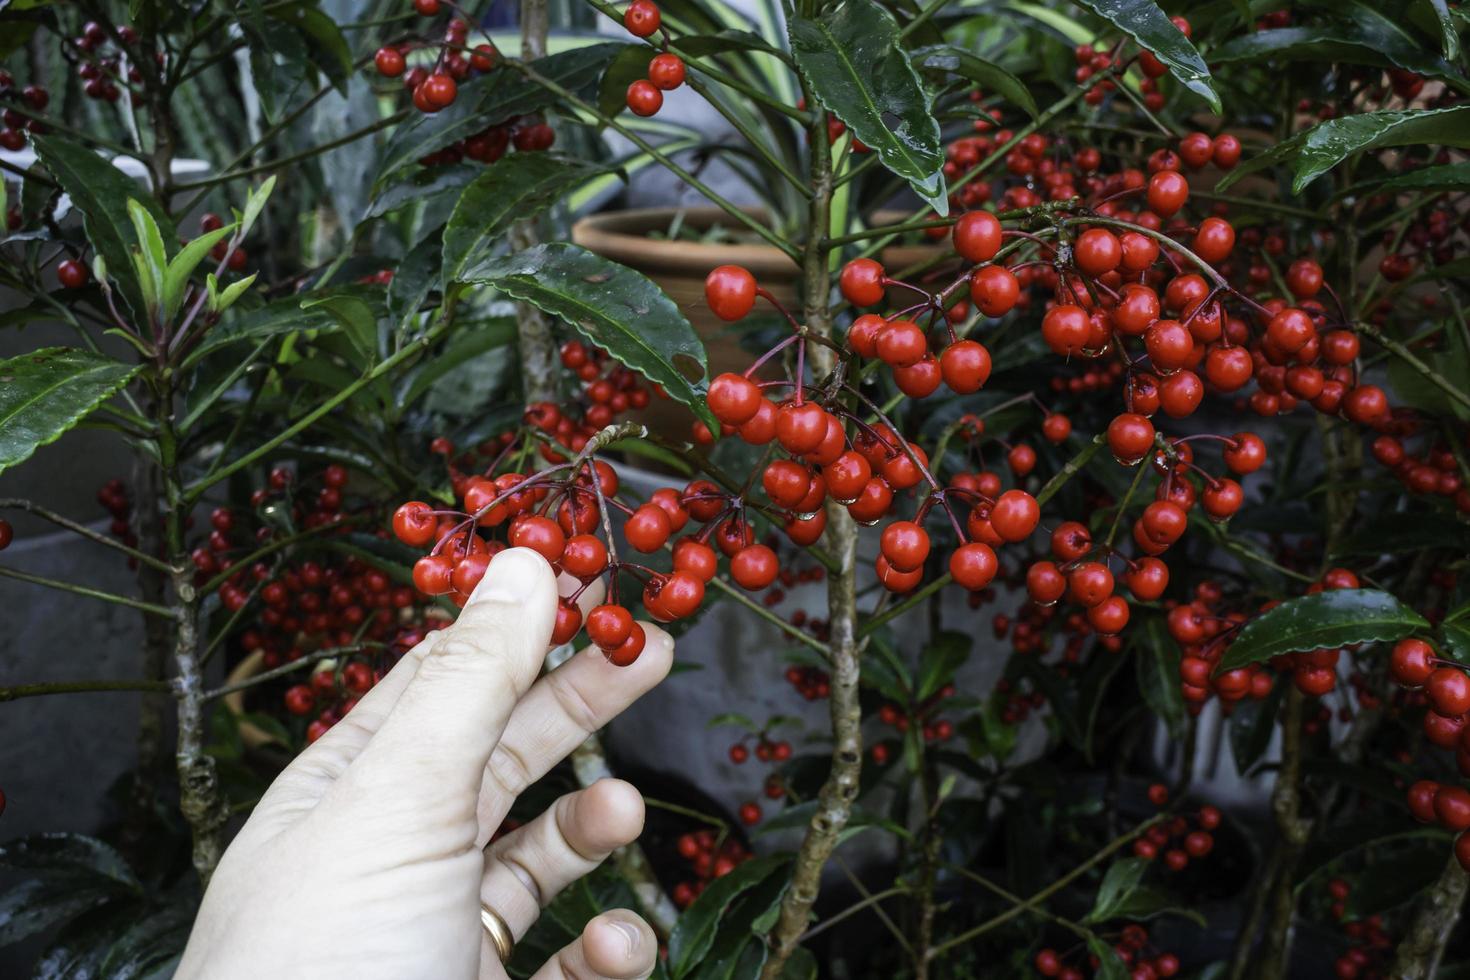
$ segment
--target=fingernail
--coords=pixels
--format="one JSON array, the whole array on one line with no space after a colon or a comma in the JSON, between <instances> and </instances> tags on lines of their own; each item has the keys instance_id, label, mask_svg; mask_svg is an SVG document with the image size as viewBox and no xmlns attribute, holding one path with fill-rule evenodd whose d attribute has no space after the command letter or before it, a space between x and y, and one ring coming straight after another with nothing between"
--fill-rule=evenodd
<instances>
[{"instance_id":1,"label":"fingernail","mask_svg":"<svg viewBox=\"0 0 1470 980\"><path fill-rule=\"evenodd\" d=\"M535 594L550 572L550 566L539 554L527 548L512 548L498 554L491 560L484 576L472 595L469 604L491 601L506 602L523 602Z\"/></svg>"},{"instance_id":2,"label":"fingernail","mask_svg":"<svg viewBox=\"0 0 1470 980\"><path fill-rule=\"evenodd\" d=\"M613 920L612 925L624 938L627 945L626 952L630 957L638 952L642 939L642 932L634 925L625 921Z\"/></svg>"}]
</instances>

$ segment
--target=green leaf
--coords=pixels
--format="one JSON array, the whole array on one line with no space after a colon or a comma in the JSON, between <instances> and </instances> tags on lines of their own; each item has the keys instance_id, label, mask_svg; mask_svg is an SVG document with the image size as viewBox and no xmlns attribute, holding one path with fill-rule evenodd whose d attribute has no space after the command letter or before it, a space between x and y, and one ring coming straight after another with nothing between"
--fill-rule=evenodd
<instances>
[{"instance_id":1,"label":"green leaf","mask_svg":"<svg viewBox=\"0 0 1470 980\"><path fill-rule=\"evenodd\" d=\"M300 305L303 310L321 309L331 315L339 324L355 348L370 362L375 358L378 346L378 319L372 307L361 298L345 293L335 293L326 296L301 300Z\"/></svg>"},{"instance_id":2,"label":"green leaf","mask_svg":"<svg viewBox=\"0 0 1470 980\"><path fill-rule=\"evenodd\" d=\"M114 942L100 968L98 975L113 978L135 978L149 980L171 976L187 941L195 911L191 903L181 902L167 906L135 923Z\"/></svg>"},{"instance_id":3,"label":"green leaf","mask_svg":"<svg viewBox=\"0 0 1470 980\"><path fill-rule=\"evenodd\" d=\"M1150 616L1141 630L1135 632L1134 654L1138 687L1146 703L1176 737L1183 729L1186 711L1181 692L1178 672L1181 656L1178 647L1167 634L1162 616Z\"/></svg>"},{"instance_id":4,"label":"green leaf","mask_svg":"<svg viewBox=\"0 0 1470 980\"><path fill-rule=\"evenodd\" d=\"M252 286L259 273L253 273L228 285L223 291L218 290L218 285L216 277L211 271L206 278L208 293L207 309L214 314L222 313L230 308L246 290Z\"/></svg>"},{"instance_id":5,"label":"green leaf","mask_svg":"<svg viewBox=\"0 0 1470 980\"><path fill-rule=\"evenodd\" d=\"M0 869L25 872L44 877L55 877L73 880L80 878L101 877L133 890L141 889L137 878L122 856L106 842L85 835L62 832L49 832L11 840L0 845Z\"/></svg>"},{"instance_id":6,"label":"green leaf","mask_svg":"<svg viewBox=\"0 0 1470 980\"><path fill-rule=\"evenodd\" d=\"M439 283L442 266L442 237L436 232L428 235L410 250L399 263L387 287L385 302L388 315L395 322L400 333L408 331L418 324L420 309Z\"/></svg>"},{"instance_id":7,"label":"green leaf","mask_svg":"<svg viewBox=\"0 0 1470 980\"><path fill-rule=\"evenodd\" d=\"M1216 668L1217 673L1264 661L1279 654L1334 648L1365 642L1395 640L1429 626L1428 622L1389 593L1366 589L1344 589L1325 591L1289 599L1246 623Z\"/></svg>"},{"instance_id":8,"label":"green leaf","mask_svg":"<svg viewBox=\"0 0 1470 980\"><path fill-rule=\"evenodd\" d=\"M492 164L462 192L445 228L443 242L443 275L445 283L458 280L473 263L483 258L490 246L507 231L516 220L531 218L554 204L569 190L606 169L570 158L543 153L512 153Z\"/></svg>"},{"instance_id":9,"label":"green leaf","mask_svg":"<svg viewBox=\"0 0 1470 980\"><path fill-rule=\"evenodd\" d=\"M188 280L205 257L216 244L233 233L237 225L228 225L202 234L185 244L168 264L163 276L162 289L162 303L165 321L172 321L180 308Z\"/></svg>"},{"instance_id":10,"label":"green leaf","mask_svg":"<svg viewBox=\"0 0 1470 980\"><path fill-rule=\"evenodd\" d=\"M923 701L936 693L953 679L957 670L970 656L973 638L965 632L943 631L936 635L922 653L920 660L917 699Z\"/></svg>"},{"instance_id":11,"label":"green leaf","mask_svg":"<svg viewBox=\"0 0 1470 980\"><path fill-rule=\"evenodd\" d=\"M517 254L489 259L463 276L468 281L483 282L562 319L622 363L662 386L671 397L691 408L710 425L714 423L702 396L706 386L707 364L704 346L674 302L651 280L637 272L567 242L540 245ZM682 361L699 379L688 381L678 364Z\"/></svg>"},{"instance_id":12,"label":"green leaf","mask_svg":"<svg viewBox=\"0 0 1470 980\"><path fill-rule=\"evenodd\" d=\"M1091 955L1097 959L1098 965L1092 974L1093 980L1129 980L1130 973L1112 945L1090 932L1087 937L1087 946Z\"/></svg>"},{"instance_id":13,"label":"green leaf","mask_svg":"<svg viewBox=\"0 0 1470 980\"><path fill-rule=\"evenodd\" d=\"M176 241L177 235L167 213L151 198L140 196L140 186L111 163L90 150L59 136L32 136L32 142L38 156L84 217L87 236L113 276L124 276L116 282L127 304L140 317L145 307L139 283L126 272L132 268L131 248L140 244L129 215L129 201L139 200L157 227L163 242Z\"/></svg>"},{"instance_id":14,"label":"green leaf","mask_svg":"<svg viewBox=\"0 0 1470 980\"><path fill-rule=\"evenodd\" d=\"M1470 190L1470 161L1434 166L1423 167L1389 177L1378 178L1353 185L1335 194L1334 200L1349 196L1362 197L1383 194L1397 194L1453 190L1458 191Z\"/></svg>"},{"instance_id":15,"label":"green leaf","mask_svg":"<svg viewBox=\"0 0 1470 980\"><path fill-rule=\"evenodd\" d=\"M1419 43L1377 12L1361 4L1351 4L1345 12L1348 19L1332 25L1296 26L1255 32L1237 37L1211 51L1211 61L1215 63L1274 60L1354 64L1403 68L1429 77L1458 79L1462 76L1454 66L1436 55L1426 52Z\"/></svg>"},{"instance_id":16,"label":"green leaf","mask_svg":"<svg viewBox=\"0 0 1470 980\"><path fill-rule=\"evenodd\" d=\"M0 362L0 471L25 460L39 447L55 441L131 381L141 366L124 364L98 354L65 348L44 348Z\"/></svg>"},{"instance_id":17,"label":"green leaf","mask_svg":"<svg viewBox=\"0 0 1470 980\"><path fill-rule=\"evenodd\" d=\"M619 115L626 106L627 89L634 82L648 77L648 67L657 50L647 44L626 44L608 66L599 83L597 105L602 115L613 118Z\"/></svg>"},{"instance_id":18,"label":"green leaf","mask_svg":"<svg viewBox=\"0 0 1470 980\"><path fill-rule=\"evenodd\" d=\"M1020 108L1034 119L1038 114L1038 109L1030 90L1022 80L1004 68L982 59L960 48L946 45L936 45L915 50L911 56L914 66L921 71L954 74L973 82Z\"/></svg>"},{"instance_id":19,"label":"green leaf","mask_svg":"<svg viewBox=\"0 0 1470 980\"><path fill-rule=\"evenodd\" d=\"M1082 921L1086 924L1102 923L1118 916L1120 909L1140 885L1149 863L1141 857L1127 857L1114 862L1108 869L1101 884L1092 909Z\"/></svg>"},{"instance_id":20,"label":"green leaf","mask_svg":"<svg viewBox=\"0 0 1470 980\"><path fill-rule=\"evenodd\" d=\"M330 81L341 94L346 95L348 81L353 71L353 58L351 48L336 21L309 1L271 9L271 16L295 28L308 43L307 54L310 60Z\"/></svg>"},{"instance_id":21,"label":"green leaf","mask_svg":"<svg viewBox=\"0 0 1470 980\"><path fill-rule=\"evenodd\" d=\"M133 253L135 265L138 270L145 303L150 313L155 315L162 306L164 290L164 276L167 265L167 254L158 227L146 209L134 199L129 199L126 206L140 249Z\"/></svg>"},{"instance_id":22,"label":"green leaf","mask_svg":"<svg viewBox=\"0 0 1470 980\"><path fill-rule=\"evenodd\" d=\"M764 836L771 833L804 828L809 824L819 805L818 800L809 800L802 803L788 806L778 814L763 822L755 836ZM891 834L904 839L912 839L912 835L906 828L892 820L854 806L839 837L839 841L845 841L858 833L871 828L880 828Z\"/></svg>"},{"instance_id":23,"label":"green leaf","mask_svg":"<svg viewBox=\"0 0 1470 980\"><path fill-rule=\"evenodd\" d=\"M273 174L261 184L250 191L245 208L239 219L240 233L242 238L247 235L263 210L271 195L275 186L277 177Z\"/></svg>"},{"instance_id":24,"label":"green leaf","mask_svg":"<svg viewBox=\"0 0 1470 980\"><path fill-rule=\"evenodd\" d=\"M1230 744L1237 772L1243 776L1249 773L1264 754L1270 744L1281 702L1288 682L1278 681L1268 696L1260 701L1248 700L1236 706L1230 717Z\"/></svg>"},{"instance_id":25,"label":"green leaf","mask_svg":"<svg viewBox=\"0 0 1470 980\"><path fill-rule=\"evenodd\" d=\"M877 153L884 166L910 183L914 190L942 215L948 213L940 129L930 110L928 97L902 48L895 18L874 0L845 0L818 20L791 17L788 29L793 57L815 98L849 128L855 137Z\"/></svg>"},{"instance_id":26,"label":"green leaf","mask_svg":"<svg viewBox=\"0 0 1470 980\"><path fill-rule=\"evenodd\" d=\"M112 889L97 883L98 878L86 884L32 878L0 894L0 946L8 945L40 932L54 928L86 911L106 902L115 894Z\"/></svg>"},{"instance_id":27,"label":"green leaf","mask_svg":"<svg viewBox=\"0 0 1470 980\"><path fill-rule=\"evenodd\" d=\"M437 381L460 366L498 348L505 347L515 339L515 322L512 318L504 317L482 321L465 329L456 329L443 350L406 374L398 386L396 401L400 409L407 409L429 392Z\"/></svg>"},{"instance_id":28,"label":"green leaf","mask_svg":"<svg viewBox=\"0 0 1470 980\"><path fill-rule=\"evenodd\" d=\"M1209 69L1201 55L1188 38L1177 28L1154 0L1072 0L1077 4L1100 16L1156 56L1177 80L1206 100L1217 114L1223 110L1218 95L1214 90Z\"/></svg>"},{"instance_id":29,"label":"green leaf","mask_svg":"<svg viewBox=\"0 0 1470 980\"><path fill-rule=\"evenodd\" d=\"M414 118L398 128L385 147L376 184L381 187L387 179L425 156L516 116L532 114L553 105L558 97L514 71L496 71L472 79L461 86L454 104L439 113L428 115L414 113ZM533 61L530 66L537 73L581 97L596 84L619 51L628 45L621 43L601 43L558 53Z\"/></svg>"},{"instance_id":30,"label":"green leaf","mask_svg":"<svg viewBox=\"0 0 1470 980\"><path fill-rule=\"evenodd\" d=\"M1452 61L1459 58L1460 44L1458 31L1450 14L1446 0L1421 0L1422 3L1430 8L1441 31L1442 45L1442 51L1445 58Z\"/></svg>"},{"instance_id":31,"label":"green leaf","mask_svg":"<svg viewBox=\"0 0 1470 980\"><path fill-rule=\"evenodd\" d=\"M1216 189L1221 192L1246 175L1287 160L1295 160L1292 192L1299 193L1309 183L1355 153L1376 149L1428 143L1462 148L1470 145L1470 104L1440 109L1416 110L1390 110L1352 115L1326 121L1277 145L1273 149L1240 164L1219 182Z\"/></svg>"},{"instance_id":32,"label":"green leaf","mask_svg":"<svg viewBox=\"0 0 1470 980\"><path fill-rule=\"evenodd\" d=\"M1440 626L1440 632L1443 650L1462 664L1470 665L1470 624L1462 621L1451 622L1447 621Z\"/></svg>"},{"instance_id":33,"label":"green leaf","mask_svg":"<svg viewBox=\"0 0 1470 980\"><path fill-rule=\"evenodd\" d=\"M363 220L379 217L411 204L451 193L458 193L474 179L484 172L483 166L475 163L423 169L384 187L372 198L363 215Z\"/></svg>"},{"instance_id":34,"label":"green leaf","mask_svg":"<svg viewBox=\"0 0 1470 980\"><path fill-rule=\"evenodd\" d=\"M736 898L784 868L789 861L785 856L774 855L752 859L741 864L728 874L712 881L679 918L668 940L668 965L671 976L677 979L684 976L703 959L713 942L722 917Z\"/></svg>"},{"instance_id":35,"label":"green leaf","mask_svg":"<svg viewBox=\"0 0 1470 980\"><path fill-rule=\"evenodd\" d=\"M1413 846L1385 854L1371 864L1354 880L1348 903L1349 919L1362 919L1406 904L1428 891L1443 873L1448 859L1445 845L1441 840L1413 841Z\"/></svg>"},{"instance_id":36,"label":"green leaf","mask_svg":"<svg viewBox=\"0 0 1470 980\"><path fill-rule=\"evenodd\" d=\"M1073 690L1060 679L1055 671L1031 657L1020 661L1020 673L1031 679L1036 688L1042 693L1051 708L1051 712L1063 735L1073 746L1083 752L1087 751L1087 735L1080 717L1080 713Z\"/></svg>"}]
</instances>

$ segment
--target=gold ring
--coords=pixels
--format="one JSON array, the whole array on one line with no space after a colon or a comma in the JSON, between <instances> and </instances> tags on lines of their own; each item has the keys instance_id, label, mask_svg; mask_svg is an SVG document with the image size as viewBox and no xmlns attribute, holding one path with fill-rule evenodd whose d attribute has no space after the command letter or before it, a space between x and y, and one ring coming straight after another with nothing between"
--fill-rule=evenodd
<instances>
[{"instance_id":1,"label":"gold ring","mask_svg":"<svg viewBox=\"0 0 1470 980\"><path fill-rule=\"evenodd\" d=\"M482 904L481 909L481 921L502 964L508 962L512 953L514 942L513 936L509 927L503 919L493 910Z\"/></svg>"}]
</instances>

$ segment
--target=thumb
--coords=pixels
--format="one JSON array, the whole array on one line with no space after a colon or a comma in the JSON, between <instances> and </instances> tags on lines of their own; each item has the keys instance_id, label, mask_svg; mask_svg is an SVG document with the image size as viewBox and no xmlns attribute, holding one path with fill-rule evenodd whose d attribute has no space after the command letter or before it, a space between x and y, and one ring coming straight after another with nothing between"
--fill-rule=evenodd
<instances>
[{"instance_id":1,"label":"thumb","mask_svg":"<svg viewBox=\"0 0 1470 980\"><path fill-rule=\"evenodd\" d=\"M463 804L472 816L486 765L513 708L538 675L554 627L557 602L557 582L550 565L536 552L518 547L497 554L455 623L434 637L415 674L384 721L338 784L347 800L363 794L370 798L374 787L418 803Z\"/></svg>"}]
</instances>

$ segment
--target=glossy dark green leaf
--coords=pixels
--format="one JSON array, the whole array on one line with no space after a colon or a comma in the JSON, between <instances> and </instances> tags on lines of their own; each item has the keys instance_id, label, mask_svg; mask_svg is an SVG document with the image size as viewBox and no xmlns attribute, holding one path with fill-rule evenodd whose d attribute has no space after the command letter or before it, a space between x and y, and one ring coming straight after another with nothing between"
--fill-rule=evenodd
<instances>
[{"instance_id":1,"label":"glossy dark green leaf","mask_svg":"<svg viewBox=\"0 0 1470 980\"><path fill-rule=\"evenodd\" d=\"M942 631L935 636L922 652L920 659L917 697L920 702L927 699L953 680L957 669L971 656L972 638L969 634L952 631Z\"/></svg>"},{"instance_id":2,"label":"glossy dark green leaf","mask_svg":"<svg viewBox=\"0 0 1470 980\"><path fill-rule=\"evenodd\" d=\"M490 247L505 234L516 220L532 218L561 199L567 192L597 174L605 172L605 168L566 157L544 153L511 153L491 165L462 192L445 228L443 240L443 277L445 282L457 280L476 262L485 257Z\"/></svg>"},{"instance_id":3,"label":"glossy dark green leaf","mask_svg":"<svg viewBox=\"0 0 1470 980\"><path fill-rule=\"evenodd\" d=\"M55 441L130 382L140 368L86 351L63 348L44 348L0 362L0 471L25 460L39 447Z\"/></svg>"},{"instance_id":4,"label":"glossy dark green leaf","mask_svg":"<svg viewBox=\"0 0 1470 980\"><path fill-rule=\"evenodd\" d=\"M758 727L748 715L736 712L726 712L715 716L706 723L706 728L711 729L726 726L734 726L750 731L758 731Z\"/></svg>"},{"instance_id":5,"label":"glossy dark green leaf","mask_svg":"<svg viewBox=\"0 0 1470 980\"><path fill-rule=\"evenodd\" d=\"M1118 859L1110 866L1105 874L1092 908L1082 921L1086 924L1101 923L1118 916L1121 908L1140 885L1150 862L1136 856Z\"/></svg>"},{"instance_id":6,"label":"glossy dark green leaf","mask_svg":"<svg viewBox=\"0 0 1470 980\"><path fill-rule=\"evenodd\" d=\"M712 881L679 918L668 940L668 965L671 976L676 979L687 975L699 963L710 949L724 914L739 896L785 868L789 859L781 854L751 859L741 864L728 874Z\"/></svg>"},{"instance_id":7,"label":"glossy dark green leaf","mask_svg":"<svg viewBox=\"0 0 1470 980\"><path fill-rule=\"evenodd\" d=\"M1393 65L1428 77L1463 82L1465 77L1457 67L1426 47L1421 36L1405 27L1401 14L1391 13L1391 8L1382 9L1364 0L1338 0L1342 7L1341 15L1345 16L1353 31L1370 45L1383 53Z\"/></svg>"},{"instance_id":8,"label":"glossy dark green leaf","mask_svg":"<svg viewBox=\"0 0 1470 980\"><path fill-rule=\"evenodd\" d=\"M1389 593L1366 589L1343 589L1326 591L1289 599L1246 623L1226 652L1217 668L1217 673L1264 661L1279 654L1340 647L1351 644L1398 639L1429 626L1426 620Z\"/></svg>"},{"instance_id":9,"label":"glossy dark green leaf","mask_svg":"<svg viewBox=\"0 0 1470 980\"><path fill-rule=\"evenodd\" d=\"M1460 78L1460 72L1450 63L1436 54L1426 51L1409 35L1374 11L1360 6L1348 9L1349 18L1330 25L1297 26L1253 32L1233 38L1210 53L1213 63L1254 62L1266 59L1397 67L1435 78Z\"/></svg>"},{"instance_id":10,"label":"glossy dark green leaf","mask_svg":"<svg viewBox=\"0 0 1470 980\"><path fill-rule=\"evenodd\" d=\"M1217 113L1221 111L1219 96L1214 90L1209 69L1201 55L1188 38L1177 28L1154 0L1072 0L1077 4L1100 16L1156 56L1169 70L1170 74L1192 91L1204 98Z\"/></svg>"},{"instance_id":11,"label":"glossy dark green leaf","mask_svg":"<svg viewBox=\"0 0 1470 980\"><path fill-rule=\"evenodd\" d=\"M400 335L413 330L418 325L420 309L440 282L442 259L442 243L439 233L431 233L411 249L399 263L387 288L385 300L387 312Z\"/></svg>"},{"instance_id":12,"label":"glossy dark green leaf","mask_svg":"<svg viewBox=\"0 0 1470 980\"><path fill-rule=\"evenodd\" d=\"M37 878L24 881L0 894L0 946L8 945L57 926L108 901L115 894L114 890L94 879L88 883Z\"/></svg>"},{"instance_id":13,"label":"glossy dark green leaf","mask_svg":"<svg viewBox=\"0 0 1470 980\"><path fill-rule=\"evenodd\" d=\"M311 63L325 75L339 92L346 96L348 81L353 70L353 58L351 48L336 21L311 2L302 2L278 7L274 6L270 15L299 32L305 43L307 56Z\"/></svg>"},{"instance_id":14,"label":"glossy dark green leaf","mask_svg":"<svg viewBox=\"0 0 1470 980\"><path fill-rule=\"evenodd\" d=\"M190 932L195 910L191 903L180 902L166 906L135 923L114 942L100 968L100 974L113 980L160 980L171 975L181 957Z\"/></svg>"},{"instance_id":15,"label":"glossy dark green leaf","mask_svg":"<svg viewBox=\"0 0 1470 980\"><path fill-rule=\"evenodd\" d=\"M384 150L377 183L382 186L388 178L423 157L516 116L532 114L555 104L557 97L539 85L508 69L484 74L463 84L453 105L433 115L417 114L394 133ZM600 43L553 54L531 63L532 70L579 96L588 96L618 52L628 45L620 43Z\"/></svg>"},{"instance_id":16,"label":"glossy dark green leaf","mask_svg":"<svg viewBox=\"0 0 1470 980\"><path fill-rule=\"evenodd\" d=\"M140 317L144 308L129 250L138 244L127 206L129 198L138 201L155 221L168 255L177 250L178 236L168 215L142 186L95 152L58 136L32 136L32 142L38 157L83 216L88 239L106 262L110 277L115 280L129 308Z\"/></svg>"},{"instance_id":17,"label":"glossy dark green leaf","mask_svg":"<svg viewBox=\"0 0 1470 980\"><path fill-rule=\"evenodd\" d=\"M819 804L817 800L809 800L802 803L787 806L778 814L764 821L757 832L757 837L782 831L805 828L809 823ZM880 828L893 835L907 839L911 838L909 831L899 824L878 814L854 806L840 836L840 840L845 840L866 829Z\"/></svg>"},{"instance_id":18,"label":"glossy dark green leaf","mask_svg":"<svg viewBox=\"0 0 1470 980\"><path fill-rule=\"evenodd\" d=\"M998 95L1035 118L1038 112L1034 97L1024 82L1009 71L960 48L947 45L935 45L914 51L911 56L914 66L921 72L944 73L953 74L979 85L987 92Z\"/></svg>"},{"instance_id":19,"label":"glossy dark green leaf","mask_svg":"<svg viewBox=\"0 0 1470 980\"><path fill-rule=\"evenodd\" d=\"M34 965L32 980L98 980L100 966L117 939L144 914L145 907L141 901L111 901L76 917L62 927Z\"/></svg>"},{"instance_id":20,"label":"glossy dark green leaf","mask_svg":"<svg viewBox=\"0 0 1470 980\"><path fill-rule=\"evenodd\" d=\"M1440 631L1443 651L1461 663L1470 665L1470 622L1460 620L1441 624Z\"/></svg>"},{"instance_id":21,"label":"glossy dark green leaf","mask_svg":"<svg viewBox=\"0 0 1470 980\"><path fill-rule=\"evenodd\" d=\"M1278 680L1269 695L1262 701L1248 700L1238 705L1231 715L1229 736L1232 753L1237 771L1242 775L1248 774L1265 753L1271 742L1280 706L1288 681Z\"/></svg>"},{"instance_id":22,"label":"glossy dark green leaf","mask_svg":"<svg viewBox=\"0 0 1470 980\"><path fill-rule=\"evenodd\" d=\"M566 321L609 355L663 387L671 397L691 408L708 423L714 423L702 396L706 387L707 363L703 344L673 301L653 282L641 274L570 243L550 243L510 255L489 259L464 274L465 281L484 282ZM685 377L684 369L698 376L694 382Z\"/></svg>"},{"instance_id":23,"label":"glossy dark green leaf","mask_svg":"<svg viewBox=\"0 0 1470 980\"><path fill-rule=\"evenodd\" d=\"M476 163L463 163L455 165L429 168L411 174L403 179L387 184L372 198L363 216L364 220L384 215L411 204L449 194L457 195L472 181L484 171L483 165Z\"/></svg>"},{"instance_id":24,"label":"glossy dark green leaf","mask_svg":"<svg viewBox=\"0 0 1470 980\"><path fill-rule=\"evenodd\" d=\"M378 348L378 318L374 308L363 298L341 291L332 291L325 295L300 299L300 307L305 312L324 311L333 318L362 357L363 366L371 364L375 359Z\"/></svg>"},{"instance_id":25,"label":"glossy dark green leaf","mask_svg":"<svg viewBox=\"0 0 1470 980\"><path fill-rule=\"evenodd\" d=\"M788 26L792 55L816 100L846 125L856 138L875 151L886 168L909 182L913 189L942 215L948 212L939 126L930 109L928 96L901 46L898 26L892 14L874 0L846 0L814 20L793 16Z\"/></svg>"},{"instance_id":26,"label":"glossy dark green leaf","mask_svg":"<svg viewBox=\"0 0 1470 980\"><path fill-rule=\"evenodd\" d=\"M605 116L615 118L625 110L627 91L632 82L648 78L648 67L657 50L647 44L626 44L608 66L599 82L597 103L599 111Z\"/></svg>"},{"instance_id":27,"label":"glossy dark green leaf","mask_svg":"<svg viewBox=\"0 0 1470 980\"><path fill-rule=\"evenodd\" d=\"M1286 161L1294 161L1293 192L1298 193L1309 183L1352 155L1362 151L1408 145L1429 144L1457 147L1470 146L1470 104L1439 109L1409 110L1389 110L1351 115L1323 122L1240 164L1217 184L1217 190L1224 190L1246 175Z\"/></svg>"},{"instance_id":28,"label":"glossy dark green leaf","mask_svg":"<svg viewBox=\"0 0 1470 980\"><path fill-rule=\"evenodd\" d=\"M1036 687L1044 695L1051 710L1051 715L1064 738L1080 751L1086 751L1087 735L1073 688L1063 681L1052 669L1041 664L1033 658L1020 661L1020 673L1029 678Z\"/></svg>"},{"instance_id":29,"label":"glossy dark green leaf","mask_svg":"<svg viewBox=\"0 0 1470 980\"><path fill-rule=\"evenodd\" d=\"M508 346L515 338L515 322L507 316L471 324L468 329L456 329L441 352L424 360L422 364L405 374L398 386L397 403L402 410L416 404L434 385L438 380L464 363L471 361L492 350Z\"/></svg>"},{"instance_id":30,"label":"glossy dark green leaf","mask_svg":"<svg viewBox=\"0 0 1470 980\"><path fill-rule=\"evenodd\" d=\"M1385 194L1399 194L1442 191L1470 191L1470 163L1461 162L1434 166L1422 167L1389 177L1380 178L1355 184L1335 194L1334 199L1350 196L1362 197Z\"/></svg>"},{"instance_id":31,"label":"glossy dark green leaf","mask_svg":"<svg viewBox=\"0 0 1470 980\"><path fill-rule=\"evenodd\" d=\"M72 878L100 877L135 891L141 887L134 873L120 854L105 842L85 835L60 832L51 832L16 839L0 844L0 869L25 872L43 876L62 876Z\"/></svg>"},{"instance_id":32,"label":"glossy dark green leaf","mask_svg":"<svg viewBox=\"0 0 1470 980\"><path fill-rule=\"evenodd\" d=\"M1460 51L1460 41L1457 27L1449 10L1446 0L1419 0L1417 1L1430 9L1440 30L1443 56L1452 61L1458 59Z\"/></svg>"},{"instance_id":33,"label":"glossy dark green leaf","mask_svg":"<svg viewBox=\"0 0 1470 980\"><path fill-rule=\"evenodd\" d=\"M1185 707L1182 696L1178 671L1181 657L1178 647L1167 634L1162 616L1151 616L1139 631L1135 631L1134 655L1138 688L1148 706L1176 737L1182 732L1185 720Z\"/></svg>"}]
</instances>

